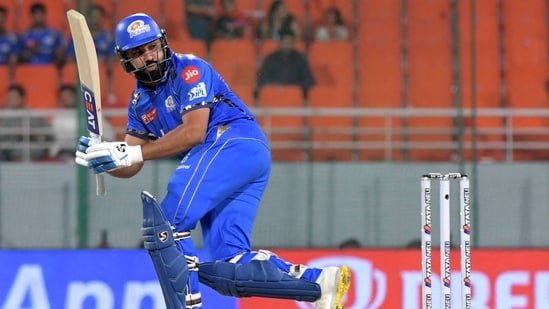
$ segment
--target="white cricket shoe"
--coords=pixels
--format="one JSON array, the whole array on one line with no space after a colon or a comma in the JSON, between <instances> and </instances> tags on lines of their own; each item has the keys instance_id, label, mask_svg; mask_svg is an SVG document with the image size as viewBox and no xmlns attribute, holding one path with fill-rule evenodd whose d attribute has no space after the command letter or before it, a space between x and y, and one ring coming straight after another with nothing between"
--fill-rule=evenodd
<instances>
[{"instance_id":1,"label":"white cricket shoe","mask_svg":"<svg viewBox=\"0 0 549 309\"><path fill-rule=\"evenodd\" d=\"M333 266L324 268L316 282L321 286L321 296L315 303L315 309L343 309L343 302L351 283L351 274L350 269L346 266L337 267Z\"/></svg>"}]
</instances>

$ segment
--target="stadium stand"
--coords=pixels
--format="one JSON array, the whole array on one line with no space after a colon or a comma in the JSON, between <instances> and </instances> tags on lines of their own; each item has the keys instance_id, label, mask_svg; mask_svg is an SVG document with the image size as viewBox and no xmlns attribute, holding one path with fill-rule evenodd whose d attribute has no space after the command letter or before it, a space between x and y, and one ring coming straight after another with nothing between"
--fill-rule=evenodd
<instances>
[{"instance_id":1,"label":"stadium stand","mask_svg":"<svg viewBox=\"0 0 549 309\"><path fill-rule=\"evenodd\" d=\"M311 115L308 120L308 125L311 131L310 135L312 143L317 144L310 151L311 160L316 161L349 161L353 159L353 152L350 145L354 140L354 135L352 130L354 117L352 115L332 116ZM338 87L317 85L311 88L308 98L309 108L329 108L336 112L338 108L351 108L353 105L353 93L350 91L339 91Z\"/></svg>"},{"instance_id":2,"label":"stadium stand","mask_svg":"<svg viewBox=\"0 0 549 309\"><path fill-rule=\"evenodd\" d=\"M7 10L7 14L5 24L7 30L10 31L16 31L17 29L16 24L17 8L17 2L12 0L0 0L0 6L4 6Z\"/></svg>"},{"instance_id":3,"label":"stadium stand","mask_svg":"<svg viewBox=\"0 0 549 309\"><path fill-rule=\"evenodd\" d=\"M186 30L186 19L184 5L184 1L178 0L165 0L163 9L164 19L164 24L160 26L165 28L167 34L168 34L170 42L177 40L184 40L189 38L188 32Z\"/></svg>"},{"instance_id":4,"label":"stadium stand","mask_svg":"<svg viewBox=\"0 0 549 309\"><path fill-rule=\"evenodd\" d=\"M406 94L407 106L415 108L452 108L452 66L450 19L450 2L440 2L417 1L412 5L407 6L407 45L408 90ZM415 117L408 119L408 128L407 141L411 143L429 141L443 143L450 143L455 139L452 130L454 122L450 117ZM453 154L451 150L434 149L422 149L416 148L409 151L408 155L410 160L419 161L446 161L451 160ZM424 130L430 130L433 134L425 134ZM420 133L417 128L422 128Z\"/></svg>"},{"instance_id":5,"label":"stadium stand","mask_svg":"<svg viewBox=\"0 0 549 309\"><path fill-rule=\"evenodd\" d=\"M55 65L33 65L21 64L16 68L15 75L15 83L22 85L26 91L27 97L27 105L29 108L44 109L56 108L57 98L57 91L59 84L59 71Z\"/></svg>"},{"instance_id":6,"label":"stadium stand","mask_svg":"<svg viewBox=\"0 0 549 309\"><path fill-rule=\"evenodd\" d=\"M8 82L5 82L0 88L0 102L2 109L4 106L6 101L6 97L8 89ZM9 74L10 76L9 70L7 66L0 66L0 80L7 81L11 80Z\"/></svg>"},{"instance_id":7,"label":"stadium stand","mask_svg":"<svg viewBox=\"0 0 549 309\"><path fill-rule=\"evenodd\" d=\"M274 147L272 147L272 154L273 160L282 161L301 161L305 159L306 155L303 148L303 144L306 140L306 132L304 132L305 124L305 117L301 115L290 116L286 115L266 115L258 119L265 130L267 135ZM302 90L299 86L289 86L267 85L259 90L258 107L263 108L294 108L296 109L304 107L304 102Z\"/></svg>"},{"instance_id":8,"label":"stadium stand","mask_svg":"<svg viewBox=\"0 0 549 309\"><path fill-rule=\"evenodd\" d=\"M230 85L234 86L255 85L257 69L257 55L255 43L252 41L244 39L217 39L211 43L210 59L213 66L223 77Z\"/></svg>"},{"instance_id":9,"label":"stadium stand","mask_svg":"<svg viewBox=\"0 0 549 309\"><path fill-rule=\"evenodd\" d=\"M360 56L356 59L358 81L357 106L363 108L398 108L402 107L403 93L398 90L403 88L402 67L401 62L402 57L401 44L402 40L401 21L402 8L400 1L395 0L385 1L366 0L359 2L358 13L361 21L358 33L359 40L357 49ZM401 119L392 119L389 125L385 117L375 117L359 117L358 122L358 129L363 131L358 136L358 141L372 145L378 145L375 149L359 150L359 160L373 160L400 159L400 152L396 151L390 154L386 153L382 145L387 142L384 138L384 130L388 125L397 132L400 128Z\"/></svg>"},{"instance_id":10,"label":"stadium stand","mask_svg":"<svg viewBox=\"0 0 549 309\"><path fill-rule=\"evenodd\" d=\"M207 61L209 58L209 54L205 43L201 40L194 39L188 38L184 39L180 38L172 39L171 36L168 40L170 48L175 52L186 54L192 54L203 59Z\"/></svg>"},{"instance_id":11,"label":"stadium stand","mask_svg":"<svg viewBox=\"0 0 549 309\"><path fill-rule=\"evenodd\" d=\"M262 107L361 108L359 115L330 117L311 115L259 117L274 144L274 160L373 160L452 161L463 155L464 160L481 159L501 161L510 158L503 148L511 143L520 146L511 155L516 160L549 160L549 155L535 149L535 143L549 143L549 136L542 129L549 127L549 117L537 116L506 118L502 115L463 117L440 116L434 117L413 113L419 109L429 112L436 110L445 111L458 107L468 109L475 107L480 111L509 111L529 109L546 109L549 105L549 71L547 14L548 4L543 0L513 1L487 0L475 1L475 50L472 54L471 1L457 1L459 32L452 33L452 6L448 1L354 0L285 0L289 12L297 17L303 26L305 41L297 41L297 47L308 59L316 79L316 86L311 90L307 102L284 87L268 87L254 93L258 68L263 58L278 47L276 40L215 40L208 49L202 41L190 40L186 30L184 0L143 1L121 0L90 0L106 8L110 28L124 15L142 11L156 18L161 26L166 28L172 49L182 53L192 53L212 63L233 89L250 107ZM75 83L77 74L74 63L69 62L58 70L51 66L30 67L21 65L17 68L13 82L21 83L28 89L29 103L32 108L50 108L54 106L57 86L61 83ZM333 5L339 8L352 35L348 42L316 42L312 40L312 31L322 18L325 10ZM134 80L115 64L111 85L106 78L102 78L103 98L111 92L118 99L112 107L124 107L134 86ZM35 0L0 0L9 10L7 28L23 32L30 24L29 8ZM64 11L89 2L74 0L42 0L47 7L47 23L69 34ZM259 22L265 17L273 0L235 0L237 7ZM469 144L476 140L481 146L474 158ZM376 111L391 113L412 112L413 116L387 116ZM323 147L305 153L309 141ZM457 154L458 141L468 145L462 154ZM0 67L0 77L7 80L5 67ZM357 148L339 147L338 141ZM0 98L4 102L5 90L0 90ZM459 45L459 58L452 48ZM125 119L116 124L125 125Z\"/></svg>"},{"instance_id":12,"label":"stadium stand","mask_svg":"<svg viewBox=\"0 0 549 309\"><path fill-rule=\"evenodd\" d=\"M547 77L548 57L547 42L548 34L546 18L546 12L547 2L542 0L518 1L508 1L503 3L504 37L504 44L507 62L505 72L507 91L506 103L508 108L514 109L519 108L545 108L549 107L548 94L545 84ZM513 119L513 127L518 129L513 137L513 142L547 142L548 138L532 128L549 127L549 119L545 117L521 117ZM542 158L547 159L548 155L535 150L521 149L514 154L515 159L531 159Z\"/></svg>"},{"instance_id":13,"label":"stadium stand","mask_svg":"<svg viewBox=\"0 0 549 309\"><path fill-rule=\"evenodd\" d=\"M354 93L355 80L354 53L352 42L329 41L327 42L312 42L310 46L309 54L309 60L316 81L318 85L331 86L336 88L340 91ZM334 51L337 51L337 56L334 57Z\"/></svg>"},{"instance_id":14,"label":"stadium stand","mask_svg":"<svg viewBox=\"0 0 549 309\"><path fill-rule=\"evenodd\" d=\"M66 17L66 11L69 7L73 6L69 1L61 0L57 1L51 0L42 1L28 0L19 0L18 13L18 20L16 24L17 26L16 30L20 32L25 30L29 28L31 24L32 19L31 18L30 9L33 4L37 2L41 2L45 5L46 9L46 21L49 26L54 28L57 30L64 30L68 28L68 23Z\"/></svg>"}]
</instances>

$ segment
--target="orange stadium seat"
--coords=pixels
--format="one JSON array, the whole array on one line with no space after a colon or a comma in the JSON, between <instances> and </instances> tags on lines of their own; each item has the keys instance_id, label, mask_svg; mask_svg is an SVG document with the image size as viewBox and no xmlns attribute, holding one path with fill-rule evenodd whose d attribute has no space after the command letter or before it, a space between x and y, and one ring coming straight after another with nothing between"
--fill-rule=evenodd
<instances>
[{"instance_id":1,"label":"orange stadium seat","mask_svg":"<svg viewBox=\"0 0 549 309\"><path fill-rule=\"evenodd\" d=\"M504 41L506 53L506 63L507 107L512 108L546 108L549 104L549 96L544 84L548 79L547 71L548 63L548 50L547 41L548 33L546 18L547 2L542 0L533 0L529 1L505 1L503 8L503 20L505 29L504 36ZM524 131L515 133L512 139L516 142L548 142L546 135L539 135L536 130L549 127L549 119L545 117L521 117L513 119L513 129ZM542 151L534 149L520 149L513 155L516 160L530 160L547 159L548 155Z\"/></svg>"},{"instance_id":2,"label":"orange stadium seat","mask_svg":"<svg viewBox=\"0 0 549 309\"><path fill-rule=\"evenodd\" d=\"M402 36L400 23L402 10L401 1L397 0L378 1L374 0L366 0L358 2L358 12L360 19L358 54L358 81L357 106L364 108L402 108L402 97L403 79L401 61L401 44ZM387 140L397 142L401 139L397 132L400 128L401 119L387 119L383 117L358 117L358 128L366 132L358 134L357 141L369 144L369 149L359 150L359 160L401 160L401 151L397 149L386 149ZM388 137L384 136L388 130L396 130Z\"/></svg>"},{"instance_id":3,"label":"orange stadium seat","mask_svg":"<svg viewBox=\"0 0 549 309\"><path fill-rule=\"evenodd\" d=\"M498 0L475 1L476 24L475 75L476 90L475 97L477 109L490 108L499 108L503 107L502 95L500 90L501 80L500 66L501 56L499 50L499 13ZM459 2L460 16L460 44L462 52L461 57L462 100L464 108L470 108L472 103L471 86L471 58L470 15L471 9L469 1ZM477 117L476 121L477 131L476 138L478 142L477 158L501 161L504 157L503 148L482 146L482 143L504 143L503 126L505 120L501 117ZM465 160L473 160L473 155L466 144L464 156ZM472 143L473 137L468 129L464 137L466 143ZM465 119L465 128L471 129L472 119Z\"/></svg>"},{"instance_id":4,"label":"orange stadium seat","mask_svg":"<svg viewBox=\"0 0 549 309\"><path fill-rule=\"evenodd\" d=\"M510 107L524 108L529 107L547 107L547 93L545 89L545 82L547 78L547 28L545 17L546 2L542 0L530 0L532 1L505 2L504 13L505 36L504 40L506 51L507 82Z\"/></svg>"},{"instance_id":5,"label":"orange stadium seat","mask_svg":"<svg viewBox=\"0 0 549 309\"><path fill-rule=\"evenodd\" d=\"M257 72L256 65L256 48L254 42L244 39L238 39L234 40L226 39L219 39L212 42L211 47L211 62L214 67L231 86L251 85L255 85Z\"/></svg>"},{"instance_id":6,"label":"orange stadium seat","mask_svg":"<svg viewBox=\"0 0 549 309\"><path fill-rule=\"evenodd\" d=\"M61 69L60 74L60 80L61 84L71 84L75 85L79 83L78 77L78 73L76 63L72 61L67 61ZM110 81L107 72L107 67L103 62L99 62L100 85L101 89L101 94L102 102L106 102L107 97L109 89L109 83ZM113 70L123 70L120 68L116 68Z\"/></svg>"},{"instance_id":7,"label":"orange stadium seat","mask_svg":"<svg viewBox=\"0 0 549 309\"><path fill-rule=\"evenodd\" d=\"M353 158L353 151L351 147L343 145L339 147L338 143L346 143L350 144L354 139L352 131L353 121L353 116L348 115L342 116L310 116L308 123L311 130L311 139L313 143L318 144L314 146L311 152L311 159L315 161L350 160ZM336 110L339 108L351 108L353 105L353 92L341 91L334 87L317 85L310 90L308 96L309 108L332 108Z\"/></svg>"},{"instance_id":8,"label":"orange stadium seat","mask_svg":"<svg viewBox=\"0 0 549 309\"><path fill-rule=\"evenodd\" d=\"M7 14L5 24L7 30L10 31L14 31L17 29L16 24L17 5L17 1L11 0L0 0L0 5L6 8L7 10Z\"/></svg>"},{"instance_id":9,"label":"orange stadium seat","mask_svg":"<svg viewBox=\"0 0 549 309\"><path fill-rule=\"evenodd\" d=\"M208 53L206 45L203 40L191 39L173 39L169 35L168 41L170 48L175 52L185 54L192 54L203 59L207 61L208 59Z\"/></svg>"},{"instance_id":10,"label":"orange stadium seat","mask_svg":"<svg viewBox=\"0 0 549 309\"><path fill-rule=\"evenodd\" d=\"M133 76L127 73L120 67L115 67L112 73L112 84L111 91L115 98L114 107L127 108L128 105L131 99L131 95L136 86L136 82ZM109 118L109 122L113 128L125 128L127 120L127 116L114 116ZM116 137L119 139L123 139L125 134L118 132Z\"/></svg>"},{"instance_id":11,"label":"orange stadium seat","mask_svg":"<svg viewBox=\"0 0 549 309\"><path fill-rule=\"evenodd\" d=\"M301 146L305 139L305 117L298 115L293 116L284 114L286 115L258 115L258 121L266 133L271 145L272 154L273 160L284 161L302 161L305 157L305 153ZM294 108L298 109L304 107L304 102L302 89L297 86L289 86L267 85L259 90L258 107L263 108Z\"/></svg>"},{"instance_id":12,"label":"orange stadium seat","mask_svg":"<svg viewBox=\"0 0 549 309\"><path fill-rule=\"evenodd\" d=\"M1 104L0 108L3 108L5 104L7 95L8 88L10 83L9 81L10 79L10 75L8 67L4 65L0 66L0 80L5 81L0 88L0 104Z\"/></svg>"},{"instance_id":13,"label":"orange stadium seat","mask_svg":"<svg viewBox=\"0 0 549 309\"><path fill-rule=\"evenodd\" d=\"M61 77L61 84L74 84L78 83L78 75L76 63L73 61L68 61L62 66L60 74L61 74L60 79Z\"/></svg>"},{"instance_id":14,"label":"orange stadium seat","mask_svg":"<svg viewBox=\"0 0 549 309\"><path fill-rule=\"evenodd\" d=\"M309 61L316 81L318 85L338 87L339 91L353 93L355 81L354 76L354 52L352 42L337 42L315 42L311 43L309 53Z\"/></svg>"},{"instance_id":15,"label":"orange stadium seat","mask_svg":"<svg viewBox=\"0 0 549 309\"><path fill-rule=\"evenodd\" d=\"M136 81L133 76L124 71L122 67L118 67L113 69L112 76L112 90L117 102L116 104L122 106L126 106L131 99L131 95L136 86Z\"/></svg>"},{"instance_id":16,"label":"orange stadium seat","mask_svg":"<svg viewBox=\"0 0 549 309\"><path fill-rule=\"evenodd\" d=\"M28 65L22 64L17 67L15 73L15 83L20 84L26 90L27 102L28 108L44 109L55 108L57 104L57 93L59 85L59 72L56 66L52 65Z\"/></svg>"},{"instance_id":17,"label":"orange stadium seat","mask_svg":"<svg viewBox=\"0 0 549 309\"><path fill-rule=\"evenodd\" d=\"M406 98L407 107L414 108L452 108L452 64L450 26L450 18L441 18L441 16L451 16L450 3L445 2L417 1L412 5L408 5L408 64L409 88ZM407 140L411 143L417 143L417 150L413 145L408 154L409 161L444 161L452 159L452 149L424 150L420 144L437 142L450 143L453 139L451 131L453 124L451 117L413 117L408 120L408 125L411 132ZM424 130L432 130L433 134L425 133L418 134L414 133L417 128Z\"/></svg>"},{"instance_id":18,"label":"orange stadium seat","mask_svg":"<svg viewBox=\"0 0 549 309\"><path fill-rule=\"evenodd\" d=\"M402 10L401 1L397 0L378 1L374 0L359 1L360 26L358 34L360 38L358 46L359 90L359 105L363 107L401 107L401 92L402 87L401 46L402 35L400 23Z\"/></svg>"},{"instance_id":19,"label":"orange stadium seat","mask_svg":"<svg viewBox=\"0 0 549 309\"><path fill-rule=\"evenodd\" d=\"M144 13L152 17L159 25L163 24L163 16L159 2L155 1L146 1L124 0L119 0L115 2L115 16L117 20L119 20L129 15L137 13Z\"/></svg>"},{"instance_id":20,"label":"orange stadium seat","mask_svg":"<svg viewBox=\"0 0 549 309\"><path fill-rule=\"evenodd\" d=\"M164 12L164 24L160 24L160 26L165 28L169 40L184 40L190 37L187 31L186 18L185 14L184 1L178 0L165 0L164 3L163 14ZM160 23L162 21L157 21Z\"/></svg>"},{"instance_id":21,"label":"orange stadium seat","mask_svg":"<svg viewBox=\"0 0 549 309\"><path fill-rule=\"evenodd\" d=\"M60 31L66 32L68 28L68 24L66 16L66 10L71 6L64 1L54 0L46 0L41 2L46 6L46 20L48 25ZM19 0L20 6L19 5L20 10L19 19L17 23L18 28L17 29L18 32L24 31L30 27L32 21L30 11L31 6L38 1L32 0Z\"/></svg>"},{"instance_id":22,"label":"orange stadium seat","mask_svg":"<svg viewBox=\"0 0 549 309\"><path fill-rule=\"evenodd\" d=\"M250 108L255 106L256 105L254 95L255 85L253 84L249 84L251 85L229 85L232 91L236 93L239 98Z\"/></svg>"}]
</instances>

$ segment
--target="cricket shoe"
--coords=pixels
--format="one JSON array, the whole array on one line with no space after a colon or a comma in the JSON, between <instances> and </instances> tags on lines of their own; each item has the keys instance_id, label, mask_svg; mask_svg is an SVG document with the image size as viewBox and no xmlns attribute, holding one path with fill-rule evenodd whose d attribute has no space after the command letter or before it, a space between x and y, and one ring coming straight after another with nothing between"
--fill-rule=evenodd
<instances>
[{"instance_id":1,"label":"cricket shoe","mask_svg":"<svg viewBox=\"0 0 549 309\"><path fill-rule=\"evenodd\" d=\"M350 269L346 266L337 267L331 266L323 269L319 277L316 281L321 286L321 296L315 303L315 309L343 309L343 302L351 283L351 274Z\"/></svg>"}]
</instances>

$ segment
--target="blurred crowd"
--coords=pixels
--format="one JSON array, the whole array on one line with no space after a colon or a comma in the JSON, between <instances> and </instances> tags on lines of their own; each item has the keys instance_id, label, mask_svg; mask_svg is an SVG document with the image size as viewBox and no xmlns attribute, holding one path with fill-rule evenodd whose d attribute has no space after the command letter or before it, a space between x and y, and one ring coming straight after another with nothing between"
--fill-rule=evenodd
<instances>
[{"instance_id":1,"label":"blurred crowd","mask_svg":"<svg viewBox=\"0 0 549 309\"><path fill-rule=\"evenodd\" d=\"M14 21L14 6L0 4L0 73L6 81L0 92L1 107L6 110L15 110L51 108L59 110L55 115L43 118L28 114L4 113L0 117L0 161L18 161L25 160L21 149L13 149L13 143L27 140L44 142L45 147L31 150L31 160L71 157L78 130L76 113L77 95L77 82L74 50L68 26L62 29L51 25L52 18L50 1L37 1L17 11L19 18L24 15L29 22L28 28L20 25L15 29L9 21ZM305 98L309 89L315 84L315 78L307 57L304 52L304 46L313 41L350 41L349 25L343 18L334 1L327 1L322 18L311 23L307 23L291 13L283 0L266 0L265 10L250 11L239 8L236 0L181 0L184 18L181 29L167 29L169 42L174 42L174 51L181 53L193 53L175 41L203 42L206 52L200 56L208 60L212 43L217 40L245 39L258 44L269 41L276 45L265 55L255 73L257 77L253 80L256 98L260 89L266 85L295 85L301 88ZM114 51L112 12L97 2L93 0L86 14L101 66L104 107L125 107L129 94L124 95L113 82L118 60ZM183 38L171 38L170 33L184 31ZM115 138L112 128L107 138Z\"/></svg>"}]
</instances>

